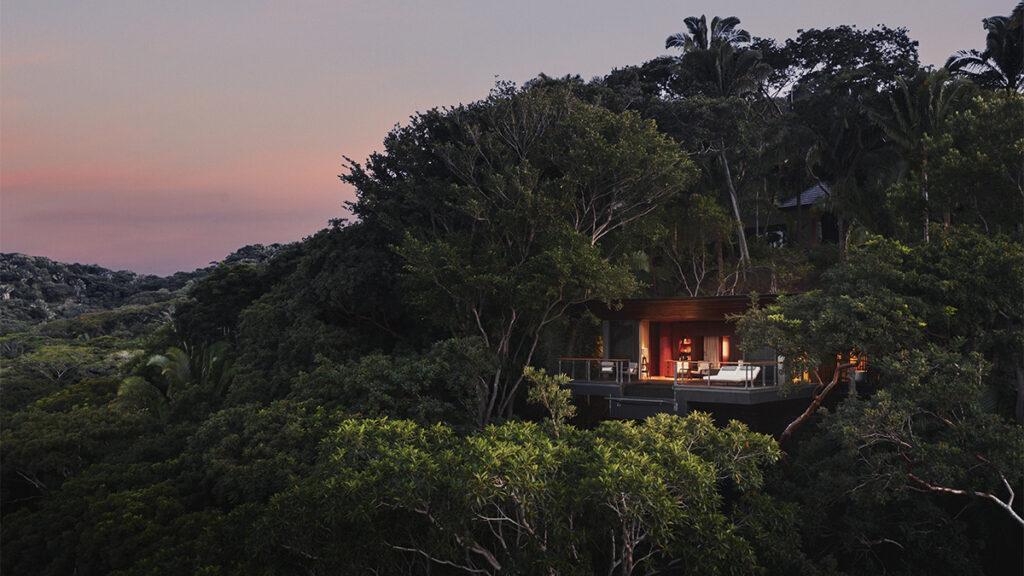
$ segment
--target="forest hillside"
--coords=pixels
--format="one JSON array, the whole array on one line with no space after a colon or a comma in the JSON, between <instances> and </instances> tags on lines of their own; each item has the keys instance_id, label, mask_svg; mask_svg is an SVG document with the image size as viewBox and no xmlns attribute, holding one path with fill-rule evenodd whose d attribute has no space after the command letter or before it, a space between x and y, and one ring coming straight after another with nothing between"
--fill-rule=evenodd
<instances>
[{"instance_id":1,"label":"forest hillside","mask_svg":"<svg viewBox=\"0 0 1024 576\"><path fill-rule=\"evenodd\" d=\"M357 195L323 230L290 245L252 246L200 271L159 278L15 254L0 256L0 539L3 574L544 574L800 574L811 575L1020 574L1024 566L1024 3L984 20L985 46L965 47L940 68L920 64L915 40L903 28L839 26L807 29L788 39L759 38L735 17L693 16L670 37L650 39L668 54L594 78L538 76L522 85L501 82L475 102L421 111L390 131L370 158L344 160L340 177ZM785 358L787 381L811 381L800 415L784 429L758 432L741 420L717 421L702 411L637 420L587 421L555 359L565 355L600 356L605 344L594 302L613 309L627 298L753 297L751 309L733 320L745 346ZM855 366L867 375L860 386L849 386L845 375Z\"/></svg>"}]
</instances>

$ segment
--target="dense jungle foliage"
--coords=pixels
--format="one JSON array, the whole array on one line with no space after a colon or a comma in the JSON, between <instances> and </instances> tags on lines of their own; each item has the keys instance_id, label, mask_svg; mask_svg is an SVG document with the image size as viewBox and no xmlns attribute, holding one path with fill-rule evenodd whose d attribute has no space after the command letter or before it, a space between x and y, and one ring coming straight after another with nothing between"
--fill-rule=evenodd
<instances>
[{"instance_id":1,"label":"dense jungle foliage","mask_svg":"<svg viewBox=\"0 0 1024 576\"><path fill-rule=\"evenodd\" d=\"M751 36L736 18L691 18L664 44L671 54L594 79L538 77L522 86L500 83L480 102L422 112L388 134L380 151L364 161L346 160L341 179L356 190L350 216L295 244L255 249L196 274L162 280L14 255L3 260L0 419L2 571L6 574L829 574L1020 574L1024 569L1024 68L1022 5L984 21L985 48L957 52L941 70L919 64L916 44L904 29L840 27L804 30L786 41ZM592 354L600 324L584 304L633 297L757 294L781 295L737 319L746 346L771 346L804 371L833 363L798 422L772 436L701 413L582 425L563 376L544 371L558 354ZM819 184L829 193L805 211L835 225L835 238L789 228L780 203ZM867 384L852 393L837 377L854 356L870 358Z\"/></svg>"}]
</instances>

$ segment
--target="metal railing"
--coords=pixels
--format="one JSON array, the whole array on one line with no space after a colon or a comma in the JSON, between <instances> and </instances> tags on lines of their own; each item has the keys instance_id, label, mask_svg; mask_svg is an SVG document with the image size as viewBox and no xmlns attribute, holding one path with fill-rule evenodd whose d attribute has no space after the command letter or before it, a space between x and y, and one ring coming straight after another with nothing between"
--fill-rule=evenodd
<instances>
[{"instance_id":1,"label":"metal railing","mask_svg":"<svg viewBox=\"0 0 1024 576\"><path fill-rule=\"evenodd\" d=\"M674 386L704 386L738 388L766 388L780 385L786 378L784 362L780 360L752 361L725 362L683 361L674 362L675 367L672 382ZM560 357L557 361L557 373L566 374L574 382L602 382L622 384L646 382L641 378L639 364L628 359L614 359L583 357Z\"/></svg>"},{"instance_id":2,"label":"metal railing","mask_svg":"<svg viewBox=\"0 0 1024 576\"><path fill-rule=\"evenodd\" d=\"M602 381L619 383L630 382L638 379L638 364L628 359L616 359L573 357L560 357L558 361L558 373L567 374L573 381L581 381L598 382Z\"/></svg>"},{"instance_id":3,"label":"metal railing","mask_svg":"<svg viewBox=\"0 0 1024 576\"><path fill-rule=\"evenodd\" d=\"M775 386L782 382L785 373L783 361L761 361L712 362L690 361L676 362L673 385L698 385L740 388L758 388Z\"/></svg>"}]
</instances>

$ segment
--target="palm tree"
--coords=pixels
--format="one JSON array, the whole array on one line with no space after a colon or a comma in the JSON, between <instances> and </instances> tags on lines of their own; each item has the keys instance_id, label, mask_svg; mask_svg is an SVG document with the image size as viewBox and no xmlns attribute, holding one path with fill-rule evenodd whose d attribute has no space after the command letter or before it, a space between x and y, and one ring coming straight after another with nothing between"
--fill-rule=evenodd
<instances>
[{"instance_id":1,"label":"palm tree","mask_svg":"<svg viewBox=\"0 0 1024 576\"><path fill-rule=\"evenodd\" d=\"M170 347L165 353L150 356L145 366L157 368L160 377L148 380L139 376L131 376L122 381L118 393L119 402L134 409L144 409L166 421L175 405L195 394L211 399L219 398L223 395L233 375L228 343L222 341L197 347L192 346Z\"/></svg>"},{"instance_id":2,"label":"palm tree","mask_svg":"<svg viewBox=\"0 0 1024 576\"><path fill-rule=\"evenodd\" d=\"M194 386L214 396L221 396L231 376L231 365L228 353L229 347L226 342L221 341L199 347L169 347L164 355L152 355L146 365L158 367L166 385L164 395L172 401L187 388Z\"/></svg>"},{"instance_id":3,"label":"palm tree","mask_svg":"<svg viewBox=\"0 0 1024 576\"><path fill-rule=\"evenodd\" d=\"M903 158L918 175L918 187L923 203L923 237L925 242L929 242L929 191L928 187L929 137L939 136L944 130L946 121L963 94L964 84L951 78L948 70L929 72L921 70L913 79L900 79L894 92L890 95L887 110L868 110L869 115L884 132L887 140L900 151Z\"/></svg>"},{"instance_id":4,"label":"palm tree","mask_svg":"<svg viewBox=\"0 0 1024 576\"><path fill-rule=\"evenodd\" d=\"M741 21L735 17L714 17L709 29L706 16L689 17L684 20L687 31L674 34L666 39L665 48L678 48L683 52L681 60L687 64L695 79L705 88L711 88L709 95L719 97L742 96L756 90L761 82L770 72L770 67L762 61L760 51L744 47L751 39L749 32L737 27Z\"/></svg>"},{"instance_id":5,"label":"palm tree","mask_svg":"<svg viewBox=\"0 0 1024 576\"><path fill-rule=\"evenodd\" d=\"M714 17L709 30L706 15L699 17L692 16L683 20L688 31L674 34L666 39L665 48L679 48L683 50L684 54L701 50L709 50L714 46L721 43L736 45L749 42L751 38L750 34L745 30L737 28L740 23L739 19L733 16L724 18Z\"/></svg>"},{"instance_id":6,"label":"palm tree","mask_svg":"<svg viewBox=\"0 0 1024 576\"><path fill-rule=\"evenodd\" d=\"M740 97L756 91L771 69L761 61L761 52L744 47L751 39L749 32L738 27L741 21L736 17L714 17L709 28L706 16L689 17L684 20L686 31L674 34L666 39L665 47L682 49L681 62L691 73L696 83L710 96L718 98ZM726 142L721 138L715 147L731 202L736 226L741 262L750 263L749 249L739 206L738 196L728 158Z\"/></svg>"},{"instance_id":7,"label":"palm tree","mask_svg":"<svg viewBox=\"0 0 1024 576\"><path fill-rule=\"evenodd\" d=\"M1024 91L1024 26L1021 21L1024 16L1024 0L1014 8L1010 16L995 16L983 19L983 27L987 31L986 46L983 51L973 50L961 50L950 57L945 67L958 76L967 78L984 87L1012 91Z\"/></svg>"}]
</instances>

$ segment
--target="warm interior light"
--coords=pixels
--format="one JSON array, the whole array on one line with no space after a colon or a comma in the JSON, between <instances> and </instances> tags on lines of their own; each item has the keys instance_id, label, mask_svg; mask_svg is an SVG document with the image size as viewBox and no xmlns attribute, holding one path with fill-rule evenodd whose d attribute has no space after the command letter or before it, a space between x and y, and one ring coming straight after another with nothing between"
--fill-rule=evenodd
<instances>
[{"instance_id":1,"label":"warm interior light","mask_svg":"<svg viewBox=\"0 0 1024 576\"><path fill-rule=\"evenodd\" d=\"M721 343L721 356L723 362L728 362L730 358L730 336L723 336Z\"/></svg>"},{"instance_id":2,"label":"warm interior light","mask_svg":"<svg viewBox=\"0 0 1024 576\"><path fill-rule=\"evenodd\" d=\"M683 337L679 342L678 349L679 357L678 359L682 361L691 359L692 349L692 340L687 337Z\"/></svg>"}]
</instances>

